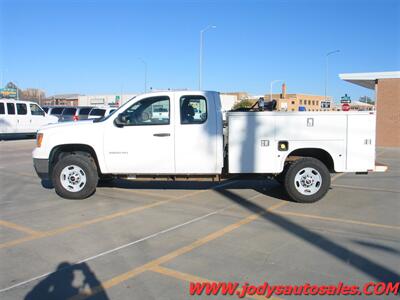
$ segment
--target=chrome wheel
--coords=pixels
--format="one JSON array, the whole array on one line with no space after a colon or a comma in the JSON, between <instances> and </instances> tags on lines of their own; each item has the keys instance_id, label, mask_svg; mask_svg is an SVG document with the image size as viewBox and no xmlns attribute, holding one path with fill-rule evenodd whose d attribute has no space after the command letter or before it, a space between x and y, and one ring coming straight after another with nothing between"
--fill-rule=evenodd
<instances>
[{"instance_id":1,"label":"chrome wheel","mask_svg":"<svg viewBox=\"0 0 400 300\"><path fill-rule=\"evenodd\" d=\"M310 167L306 167L308 168L304 168L297 172L297 173L294 180L296 190L303 195L308 195L306 196L312 195L318 192L320 189L322 185L322 177L320 173L315 169Z\"/></svg>"},{"instance_id":2,"label":"chrome wheel","mask_svg":"<svg viewBox=\"0 0 400 300\"><path fill-rule=\"evenodd\" d=\"M60 176L60 181L63 187L67 190L71 192L78 192L82 190L85 186L87 179L86 175L82 168L79 167L75 165L69 165L62 170Z\"/></svg>"}]
</instances>

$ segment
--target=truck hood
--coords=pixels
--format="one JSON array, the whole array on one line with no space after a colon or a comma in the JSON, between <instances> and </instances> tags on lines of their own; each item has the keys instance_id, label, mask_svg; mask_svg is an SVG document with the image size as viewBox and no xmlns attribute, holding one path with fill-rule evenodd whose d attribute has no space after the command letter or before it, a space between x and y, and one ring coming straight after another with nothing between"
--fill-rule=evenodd
<instances>
[{"instance_id":1,"label":"truck hood","mask_svg":"<svg viewBox=\"0 0 400 300\"><path fill-rule=\"evenodd\" d=\"M49 130L54 131L52 130L63 129L67 129L67 127L70 127L72 131L73 130L78 130L81 128L89 126L93 124L93 120L84 120L80 121L75 121L65 122L53 124L49 124L44 126L40 128L40 132Z\"/></svg>"}]
</instances>

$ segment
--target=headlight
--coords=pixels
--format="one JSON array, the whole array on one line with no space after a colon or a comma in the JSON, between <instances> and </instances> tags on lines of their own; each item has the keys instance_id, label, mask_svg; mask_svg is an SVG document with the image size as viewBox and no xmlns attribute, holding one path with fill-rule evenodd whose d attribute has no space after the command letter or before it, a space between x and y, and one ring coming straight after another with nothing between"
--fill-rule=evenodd
<instances>
[{"instance_id":1,"label":"headlight","mask_svg":"<svg viewBox=\"0 0 400 300\"><path fill-rule=\"evenodd\" d=\"M38 133L37 135L36 144L37 148L40 148L42 143L43 137L43 133Z\"/></svg>"}]
</instances>

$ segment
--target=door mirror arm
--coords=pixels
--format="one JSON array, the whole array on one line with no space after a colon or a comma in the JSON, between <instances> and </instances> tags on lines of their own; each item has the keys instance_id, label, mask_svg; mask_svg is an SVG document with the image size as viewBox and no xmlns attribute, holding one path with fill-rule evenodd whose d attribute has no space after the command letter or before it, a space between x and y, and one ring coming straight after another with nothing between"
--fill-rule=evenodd
<instances>
[{"instance_id":1,"label":"door mirror arm","mask_svg":"<svg viewBox=\"0 0 400 300\"><path fill-rule=\"evenodd\" d=\"M121 114L120 114L116 117L118 118L115 118L114 122L115 126L120 128L124 127L127 123L127 119L125 115Z\"/></svg>"}]
</instances>

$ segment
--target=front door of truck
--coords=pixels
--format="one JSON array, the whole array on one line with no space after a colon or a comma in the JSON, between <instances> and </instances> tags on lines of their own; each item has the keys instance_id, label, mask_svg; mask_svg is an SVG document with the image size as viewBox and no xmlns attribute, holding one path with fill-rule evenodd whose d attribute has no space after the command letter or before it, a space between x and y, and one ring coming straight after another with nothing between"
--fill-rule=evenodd
<instances>
[{"instance_id":1,"label":"front door of truck","mask_svg":"<svg viewBox=\"0 0 400 300\"><path fill-rule=\"evenodd\" d=\"M132 104L123 112L116 117L124 123L124 125L117 123L109 124L105 130L104 143L104 154L107 167L109 173L134 174L171 174L175 172L174 159L174 150L173 101L169 96L154 96L139 100ZM164 114L157 114L153 112L162 108Z\"/></svg>"}]
</instances>

